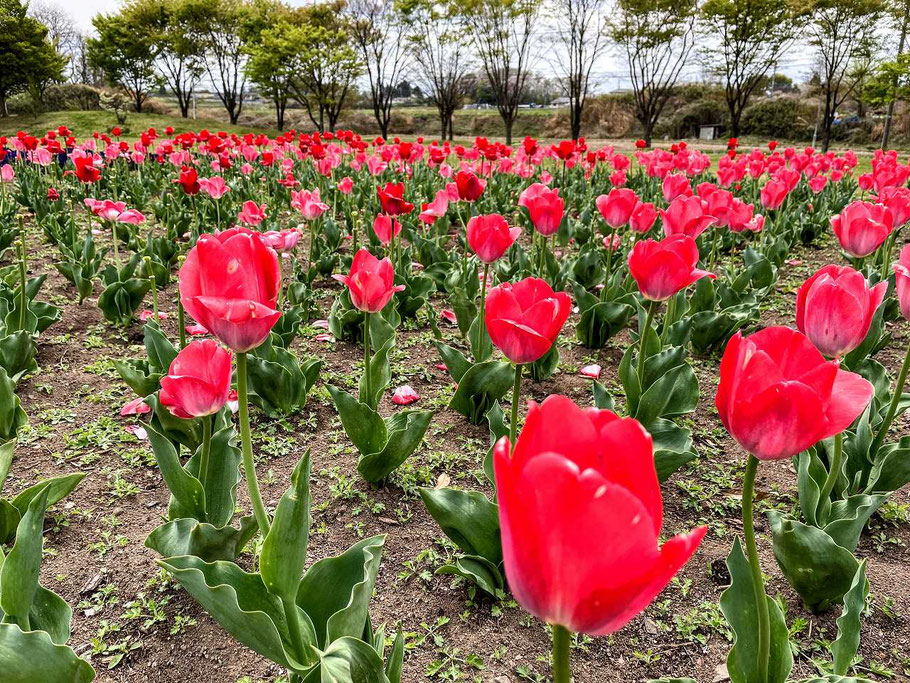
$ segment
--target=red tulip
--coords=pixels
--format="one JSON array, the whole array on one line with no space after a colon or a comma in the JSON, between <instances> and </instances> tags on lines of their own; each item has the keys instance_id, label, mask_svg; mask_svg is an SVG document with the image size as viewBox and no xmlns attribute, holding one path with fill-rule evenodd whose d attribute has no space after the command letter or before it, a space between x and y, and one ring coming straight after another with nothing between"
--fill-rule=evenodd
<instances>
[{"instance_id":1,"label":"red tulip","mask_svg":"<svg viewBox=\"0 0 910 683\"><path fill-rule=\"evenodd\" d=\"M635 208L629 220L629 225L635 232L643 234L649 232L655 222L657 215L657 211L653 203L647 202L639 202Z\"/></svg>"},{"instance_id":2,"label":"red tulip","mask_svg":"<svg viewBox=\"0 0 910 683\"><path fill-rule=\"evenodd\" d=\"M775 180L770 180L761 188L760 195L761 205L768 210L776 210L781 206L789 193L787 186L783 182Z\"/></svg>"},{"instance_id":3,"label":"red tulip","mask_svg":"<svg viewBox=\"0 0 910 683\"><path fill-rule=\"evenodd\" d=\"M523 206L528 210L531 221L538 233L546 237L556 233L562 220L564 211L564 200L560 198L558 189L550 189L541 183L534 183L522 192L519 199L519 206Z\"/></svg>"},{"instance_id":4,"label":"red tulip","mask_svg":"<svg viewBox=\"0 0 910 683\"><path fill-rule=\"evenodd\" d=\"M659 547L663 516L662 498L655 470L651 437L634 418L620 418L609 410L583 409L564 396L551 395L540 406L530 401L527 419L511 455L508 436L499 440L493 452L505 570L511 591L522 607L545 622L589 635L603 635L615 632L644 610L695 552L706 532L706 526L672 538Z\"/></svg>"},{"instance_id":5,"label":"red tulip","mask_svg":"<svg viewBox=\"0 0 910 683\"><path fill-rule=\"evenodd\" d=\"M100 179L101 173L99 169L94 166L94 159L89 155L88 157L77 157L73 159L75 167L75 172L78 179L83 183L93 183Z\"/></svg>"},{"instance_id":6,"label":"red tulip","mask_svg":"<svg viewBox=\"0 0 910 683\"><path fill-rule=\"evenodd\" d=\"M878 197L878 201L886 206L890 211L892 215L894 228L897 229L910 222L910 190L906 187L888 187L882 189Z\"/></svg>"},{"instance_id":7,"label":"red tulip","mask_svg":"<svg viewBox=\"0 0 910 683\"><path fill-rule=\"evenodd\" d=\"M196 169L189 167L183 167L179 175L178 179L173 182L180 184L185 194L190 195L196 195L200 190L200 184L198 180L198 174Z\"/></svg>"},{"instance_id":8,"label":"red tulip","mask_svg":"<svg viewBox=\"0 0 910 683\"><path fill-rule=\"evenodd\" d=\"M910 245L905 245L901 250L898 262L893 265L895 274L896 294L899 304L901 313L905 319L910 320Z\"/></svg>"},{"instance_id":9,"label":"red tulip","mask_svg":"<svg viewBox=\"0 0 910 683\"><path fill-rule=\"evenodd\" d=\"M394 271L391 261L387 258L380 260L375 257L367 250L362 248L358 251L353 260L349 274L345 276L336 274L333 278L345 284L349 289L352 302L357 309L370 313L380 312L388 303L394 294L405 289L404 285L394 286Z\"/></svg>"},{"instance_id":10,"label":"red tulip","mask_svg":"<svg viewBox=\"0 0 910 683\"><path fill-rule=\"evenodd\" d=\"M836 236L844 251L855 258L862 258L873 253L881 246L891 233L893 228L893 215L884 205L861 201L855 201L845 207L841 213L831 217L830 222Z\"/></svg>"},{"instance_id":11,"label":"red tulip","mask_svg":"<svg viewBox=\"0 0 910 683\"><path fill-rule=\"evenodd\" d=\"M455 176L455 181L458 191L459 198L464 201L473 202L477 200L483 194L486 183L477 177L474 173L466 171L459 171Z\"/></svg>"},{"instance_id":12,"label":"red tulip","mask_svg":"<svg viewBox=\"0 0 910 683\"><path fill-rule=\"evenodd\" d=\"M798 290L796 309L796 322L798 327L825 356L839 358L858 347L866 337L874 314L884 299L888 283L882 282L870 288L864 276L848 266L827 265L804 282Z\"/></svg>"},{"instance_id":13,"label":"red tulip","mask_svg":"<svg viewBox=\"0 0 910 683\"><path fill-rule=\"evenodd\" d=\"M260 345L268 336L281 314L276 308L281 276L277 253L267 246L259 234L249 230L236 228L216 235L203 234L189 252L179 274L181 300L187 312L227 346L237 352L246 352Z\"/></svg>"},{"instance_id":14,"label":"red tulip","mask_svg":"<svg viewBox=\"0 0 910 683\"><path fill-rule=\"evenodd\" d=\"M373 230L377 237L383 245L388 245L392 241L394 237L398 236L401 230L400 222L395 217L381 214L376 216L373 225Z\"/></svg>"},{"instance_id":15,"label":"red tulip","mask_svg":"<svg viewBox=\"0 0 910 683\"><path fill-rule=\"evenodd\" d=\"M681 174L669 174L664 179L662 183L662 191L664 199L668 204L680 196L692 196L692 190L690 182L686 176Z\"/></svg>"},{"instance_id":16,"label":"red tulip","mask_svg":"<svg viewBox=\"0 0 910 683\"><path fill-rule=\"evenodd\" d=\"M633 190L625 188L612 188L608 194L598 196L595 203L605 222L613 229L620 228L629 222L639 203L639 197Z\"/></svg>"},{"instance_id":17,"label":"red tulip","mask_svg":"<svg viewBox=\"0 0 910 683\"><path fill-rule=\"evenodd\" d=\"M716 278L714 274L697 268L699 253L694 239L685 234L676 234L658 241L650 239L638 242L633 248L628 257L629 272L636 282L642 295L651 301L661 301L669 298L703 277Z\"/></svg>"},{"instance_id":18,"label":"red tulip","mask_svg":"<svg viewBox=\"0 0 910 683\"><path fill-rule=\"evenodd\" d=\"M710 226L716 222L716 218L706 211L703 200L696 196L687 197L681 196L673 200L667 209L658 209L663 224L665 236L681 234L696 238Z\"/></svg>"},{"instance_id":19,"label":"red tulip","mask_svg":"<svg viewBox=\"0 0 910 683\"><path fill-rule=\"evenodd\" d=\"M530 277L515 283L504 283L490 290L486 297L485 324L492 342L515 364L524 364L536 361L549 351L566 321L571 309L571 300L565 292L555 293L545 280Z\"/></svg>"},{"instance_id":20,"label":"red tulip","mask_svg":"<svg viewBox=\"0 0 910 683\"><path fill-rule=\"evenodd\" d=\"M510 248L521 232L520 227L510 227L504 217L499 214L477 215L468 220L466 233L468 244L481 261L488 264L496 261Z\"/></svg>"},{"instance_id":21,"label":"red tulip","mask_svg":"<svg viewBox=\"0 0 910 683\"><path fill-rule=\"evenodd\" d=\"M413 210L414 205L408 202L403 199L404 187L404 183L388 183L383 187L377 188L377 192L381 207L382 213L392 216L407 214Z\"/></svg>"},{"instance_id":22,"label":"red tulip","mask_svg":"<svg viewBox=\"0 0 910 683\"><path fill-rule=\"evenodd\" d=\"M194 340L180 351L169 367L168 374L161 379L160 401L171 413L180 418L189 419L211 415L219 411L228 400L231 388L232 362L232 354L213 340Z\"/></svg>"},{"instance_id":23,"label":"red tulip","mask_svg":"<svg viewBox=\"0 0 910 683\"><path fill-rule=\"evenodd\" d=\"M873 395L873 386L860 376L840 369L836 361L827 361L806 336L788 327L770 327L744 338L740 331L728 342L720 367L720 380L715 401L721 419L726 429L747 452L762 460L788 459L816 443L845 430L863 410Z\"/></svg>"}]
</instances>

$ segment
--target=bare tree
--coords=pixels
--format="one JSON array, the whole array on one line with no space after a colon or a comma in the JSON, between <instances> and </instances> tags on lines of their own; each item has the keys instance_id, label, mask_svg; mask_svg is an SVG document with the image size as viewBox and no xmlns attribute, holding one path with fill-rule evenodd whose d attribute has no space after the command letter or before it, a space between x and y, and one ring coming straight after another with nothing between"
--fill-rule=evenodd
<instances>
[{"instance_id":1,"label":"bare tree","mask_svg":"<svg viewBox=\"0 0 910 683\"><path fill-rule=\"evenodd\" d=\"M883 8L881 0L816 0L813 7L812 21L807 25L811 45L817 50L818 70L824 107L821 120L822 150L827 151L830 144L832 128L838 109L851 95L858 84L849 75L856 58L861 56L874 39L877 24Z\"/></svg>"},{"instance_id":2,"label":"bare tree","mask_svg":"<svg viewBox=\"0 0 910 683\"><path fill-rule=\"evenodd\" d=\"M577 140L581 134L582 112L592 84L592 70L596 61L604 52L608 46L605 34L605 0L554 0L553 7L555 18L555 39L558 46L558 57L554 63L555 71L561 75L569 102L571 137Z\"/></svg>"},{"instance_id":3,"label":"bare tree","mask_svg":"<svg viewBox=\"0 0 910 683\"><path fill-rule=\"evenodd\" d=\"M684 69L695 42L695 0L618 0L608 27L610 38L618 45L625 56L633 89L636 108L636 116L644 128L644 141L650 145L654 128Z\"/></svg>"},{"instance_id":4,"label":"bare tree","mask_svg":"<svg viewBox=\"0 0 910 683\"><path fill-rule=\"evenodd\" d=\"M440 118L442 139L454 137L453 117L466 93L468 83L467 76L471 63L468 46L447 8L437 5L431 0L405 0L398 6L409 27L408 39L413 58L413 74L418 86L425 92L436 107Z\"/></svg>"},{"instance_id":5,"label":"bare tree","mask_svg":"<svg viewBox=\"0 0 910 683\"><path fill-rule=\"evenodd\" d=\"M350 19L350 35L360 53L361 60L368 79L371 103L374 115L383 137L388 137L389 125L395 88L399 82L406 62L405 37L405 24L396 9L393 0L351 0L347 7L347 14Z\"/></svg>"},{"instance_id":6,"label":"bare tree","mask_svg":"<svg viewBox=\"0 0 910 683\"><path fill-rule=\"evenodd\" d=\"M535 32L540 4L535 0L461 0L456 7L460 18L470 36L494 95L499 113L504 123L507 144L511 144L513 125L518 112L518 107L526 95L528 78L538 55L535 49L539 39Z\"/></svg>"},{"instance_id":7,"label":"bare tree","mask_svg":"<svg viewBox=\"0 0 910 683\"><path fill-rule=\"evenodd\" d=\"M31 2L28 7L28 14L48 28L48 39L56 46L58 51L69 59L68 72L70 79L77 69L77 54L81 47L81 37L72 16L62 7L46 0L40 0L36 2Z\"/></svg>"}]
</instances>

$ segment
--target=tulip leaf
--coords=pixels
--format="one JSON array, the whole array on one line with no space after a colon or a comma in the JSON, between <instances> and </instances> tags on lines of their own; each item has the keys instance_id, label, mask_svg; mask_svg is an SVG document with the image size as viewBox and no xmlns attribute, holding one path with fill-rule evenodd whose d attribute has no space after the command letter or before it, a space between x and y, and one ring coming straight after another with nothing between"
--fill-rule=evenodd
<instances>
[{"instance_id":1,"label":"tulip leaf","mask_svg":"<svg viewBox=\"0 0 910 683\"><path fill-rule=\"evenodd\" d=\"M898 490L910 482L910 448L898 447L894 444L889 444L879 450L871 470L866 491L870 493L888 493Z\"/></svg>"},{"instance_id":2,"label":"tulip leaf","mask_svg":"<svg viewBox=\"0 0 910 683\"><path fill-rule=\"evenodd\" d=\"M9 471L11 467L14 455L16 443L13 439L2 443L0 443L0 490L2 490L8 476Z\"/></svg>"},{"instance_id":3,"label":"tulip leaf","mask_svg":"<svg viewBox=\"0 0 910 683\"><path fill-rule=\"evenodd\" d=\"M770 656L768 663L768 676L765 681L761 680L759 661L761 655L758 650L759 617L751 569L737 537L727 558L727 565L731 578L731 585L723 593L720 600L720 607L734 634L734 643L728 655L727 668L732 683L785 683L792 666L792 654L789 641L789 634L783 614L778 604L774 599L767 597L771 626Z\"/></svg>"},{"instance_id":4,"label":"tulip leaf","mask_svg":"<svg viewBox=\"0 0 910 683\"><path fill-rule=\"evenodd\" d=\"M849 589L859 564L850 551L838 545L824 530L803 524L776 511L769 511L768 516L772 531L774 555L784 575L809 608L815 612L820 612L839 602Z\"/></svg>"},{"instance_id":5,"label":"tulip leaf","mask_svg":"<svg viewBox=\"0 0 910 683\"><path fill-rule=\"evenodd\" d=\"M0 442L7 442L14 439L19 430L29 421L15 392L15 384L4 368L0 367Z\"/></svg>"},{"instance_id":6,"label":"tulip leaf","mask_svg":"<svg viewBox=\"0 0 910 683\"><path fill-rule=\"evenodd\" d=\"M74 490L79 483L85 478L86 474L81 472L67 475L62 475L45 480L23 490L10 502L19 511L20 515L24 516L33 499L39 495L46 487L47 491L45 509L54 505Z\"/></svg>"},{"instance_id":7,"label":"tulip leaf","mask_svg":"<svg viewBox=\"0 0 910 683\"><path fill-rule=\"evenodd\" d=\"M866 578L866 560L860 562L856 574L853 578L850 588L844 597L844 607L841 615L837 620L837 637L831 645L834 667L834 673L838 675L846 675L856 655L859 645L862 616L869 591L869 584Z\"/></svg>"},{"instance_id":8,"label":"tulip leaf","mask_svg":"<svg viewBox=\"0 0 910 683\"><path fill-rule=\"evenodd\" d=\"M310 618L315 629L315 640L317 647L324 648L334 640L348 636L356 638L361 637L368 619L368 608L379 567L385 536L376 536L362 540L340 555L320 560L313 564L303 577L297 595L297 604Z\"/></svg>"},{"instance_id":9,"label":"tulip leaf","mask_svg":"<svg viewBox=\"0 0 910 683\"><path fill-rule=\"evenodd\" d=\"M369 454L379 452L384 447L388 440L386 425L378 413L346 392L331 385L326 386L334 401L345 431L355 447L362 454Z\"/></svg>"},{"instance_id":10,"label":"tulip leaf","mask_svg":"<svg viewBox=\"0 0 910 683\"><path fill-rule=\"evenodd\" d=\"M294 600L304 570L310 529L310 453L308 449L291 475L291 485L282 497L275 511L272 524L264 540L259 559L260 574L268 591L284 600Z\"/></svg>"},{"instance_id":11,"label":"tulip leaf","mask_svg":"<svg viewBox=\"0 0 910 683\"><path fill-rule=\"evenodd\" d=\"M800 507L803 515L807 523L813 526L818 526L818 510L822 487L827 475L826 469L813 448L802 452L796 456L798 491Z\"/></svg>"},{"instance_id":12,"label":"tulip leaf","mask_svg":"<svg viewBox=\"0 0 910 683\"><path fill-rule=\"evenodd\" d=\"M487 499L481 492L475 491L470 492L449 488L432 489L420 488L419 492L428 510L446 535L467 555L480 555L496 565L502 562L502 550L498 506Z\"/></svg>"},{"instance_id":13,"label":"tulip leaf","mask_svg":"<svg viewBox=\"0 0 910 683\"><path fill-rule=\"evenodd\" d=\"M377 348L370 359L369 373L370 381L370 392L366 392L366 372L361 378L359 389L359 402L368 405L371 409L376 410L383 394L391 381L391 372L389 355L395 344L394 336L386 340L382 345ZM380 316L371 316L377 318Z\"/></svg>"},{"instance_id":14,"label":"tulip leaf","mask_svg":"<svg viewBox=\"0 0 910 683\"><path fill-rule=\"evenodd\" d=\"M0 659L3 663L3 683L34 683L38 681L57 681L69 683L88 683L94 679L95 672L88 662L76 656L72 649L64 645L54 643L45 631L37 630L23 632L18 625L5 623L0 625Z\"/></svg>"},{"instance_id":15,"label":"tulip leaf","mask_svg":"<svg viewBox=\"0 0 910 683\"><path fill-rule=\"evenodd\" d=\"M107 320L115 324L124 325L131 321L135 312L139 307L151 287L151 283L149 279L130 278L125 280L112 282L105 287L98 299L98 305Z\"/></svg>"},{"instance_id":16,"label":"tulip leaf","mask_svg":"<svg viewBox=\"0 0 910 683\"><path fill-rule=\"evenodd\" d=\"M42 559L43 543L43 528L49 487L45 485L31 501L17 528L15 543L0 569L0 607L6 617L14 618L19 625L27 625L37 590Z\"/></svg>"},{"instance_id":17,"label":"tulip leaf","mask_svg":"<svg viewBox=\"0 0 910 683\"><path fill-rule=\"evenodd\" d=\"M473 364L460 351L440 342L436 342L436 346L445 365L449 374L456 382L460 382L465 373L471 368Z\"/></svg>"},{"instance_id":18,"label":"tulip leaf","mask_svg":"<svg viewBox=\"0 0 910 683\"><path fill-rule=\"evenodd\" d=\"M383 661L374 648L364 641L354 637L342 637L332 642L325 651L319 653L320 665L320 683L389 683L389 679L386 675Z\"/></svg>"},{"instance_id":19,"label":"tulip leaf","mask_svg":"<svg viewBox=\"0 0 910 683\"><path fill-rule=\"evenodd\" d=\"M151 319L144 325L144 344L146 349L149 366L151 370L157 373L166 374L171 364L178 354L178 350L163 333L157 321Z\"/></svg>"},{"instance_id":20,"label":"tulip leaf","mask_svg":"<svg viewBox=\"0 0 910 683\"><path fill-rule=\"evenodd\" d=\"M668 367L666 361L680 355L673 352L680 347L674 347L663 351L647 359L645 367L645 390L639 399L633 416L645 425L657 419L680 415L694 411L698 404L699 390L697 379L691 367L683 360L678 364Z\"/></svg>"},{"instance_id":21,"label":"tulip leaf","mask_svg":"<svg viewBox=\"0 0 910 683\"><path fill-rule=\"evenodd\" d=\"M559 352L555 342L546 353L539 359L527 365L528 373L535 382L539 382L549 378L557 371L559 363Z\"/></svg>"},{"instance_id":22,"label":"tulip leaf","mask_svg":"<svg viewBox=\"0 0 910 683\"><path fill-rule=\"evenodd\" d=\"M281 600L267 591L259 573L246 573L233 562L223 561L207 563L200 558L186 555L159 560L158 564L171 573L186 591L229 633L242 644L279 665L301 674L308 673L313 663L299 661L294 655ZM313 626L302 611L300 615L305 639L312 644L316 643Z\"/></svg>"},{"instance_id":23,"label":"tulip leaf","mask_svg":"<svg viewBox=\"0 0 910 683\"><path fill-rule=\"evenodd\" d=\"M317 379L323 363L320 359L306 358L301 362L293 352L278 346L264 345L249 356L248 365L249 381L251 401L258 406L268 415L273 417L287 414L304 406L309 392ZM260 351L267 346L268 352Z\"/></svg>"},{"instance_id":24,"label":"tulip leaf","mask_svg":"<svg viewBox=\"0 0 910 683\"><path fill-rule=\"evenodd\" d=\"M824 530L837 544L851 552L855 551L860 536L869 519L888 498L884 495L872 495L859 494L833 502Z\"/></svg>"},{"instance_id":25,"label":"tulip leaf","mask_svg":"<svg viewBox=\"0 0 910 683\"><path fill-rule=\"evenodd\" d=\"M385 668L385 673L390 683L401 683L401 679L404 655L404 636L403 631L399 630L394 641L389 655L386 659ZM377 649L381 657L385 654L380 650L384 650L384 637L379 641Z\"/></svg>"},{"instance_id":26,"label":"tulip leaf","mask_svg":"<svg viewBox=\"0 0 910 683\"><path fill-rule=\"evenodd\" d=\"M182 518L170 521L154 529L145 541L145 546L154 550L164 557L172 557L180 555L193 555L207 562L219 560L234 561L246 545L258 531L258 526L253 516L240 518L240 529L229 526L219 527L190 518Z\"/></svg>"},{"instance_id":27,"label":"tulip leaf","mask_svg":"<svg viewBox=\"0 0 910 683\"><path fill-rule=\"evenodd\" d=\"M490 409L486 412L486 417L490 430L491 442L484 459L483 465L484 473L495 492L496 486L493 459L493 452L496 442L504 436L508 436L510 431L510 426L506 423L504 414L499 401L495 401Z\"/></svg>"},{"instance_id":28,"label":"tulip leaf","mask_svg":"<svg viewBox=\"0 0 910 683\"><path fill-rule=\"evenodd\" d=\"M35 359L37 348L32 334L25 330L21 330L12 333L0 339L0 365L7 373L14 383L19 381L25 373L37 369L38 365Z\"/></svg>"},{"instance_id":29,"label":"tulip leaf","mask_svg":"<svg viewBox=\"0 0 910 683\"><path fill-rule=\"evenodd\" d=\"M495 361L487 361L472 366L459 381L458 387L449 404L452 409L468 418L470 424L481 424L487 411L495 401L503 398L512 386L514 379L514 369L510 363Z\"/></svg>"},{"instance_id":30,"label":"tulip leaf","mask_svg":"<svg viewBox=\"0 0 910 683\"><path fill-rule=\"evenodd\" d=\"M419 446L428 428L433 415L433 411L402 411L384 420L385 430L388 436L387 442L379 452L363 454L358 463L358 470L367 482L377 482L383 480L403 463Z\"/></svg>"},{"instance_id":31,"label":"tulip leaf","mask_svg":"<svg viewBox=\"0 0 910 683\"><path fill-rule=\"evenodd\" d=\"M595 379L592 383L592 387L594 400L594 408L609 410L615 413L615 402L613 397L604 385Z\"/></svg>"},{"instance_id":32,"label":"tulip leaf","mask_svg":"<svg viewBox=\"0 0 910 683\"><path fill-rule=\"evenodd\" d=\"M157 390L164 373L154 372L150 369L148 361L141 359L130 359L126 360L114 360L114 366L121 378L138 396L145 397Z\"/></svg>"},{"instance_id":33,"label":"tulip leaf","mask_svg":"<svg viewBox=\"0 0 910 683\"><path fill-rule=\"evenodd\" d=\"M149 441L163 478L168 487L172 497L168 510L169 519L189 517L202 521L206 520L205 493L202 483L181 465L177 452L173 444L151 424L147 426Z\"/></svg>"},{"instance_id":34,"label":"tulip leaf","mask_svg":"<svg viewBox=\"0 0 910 683\"><path fill-rule=\"evenodd\" d=\"M573 290L580 312L580 318L576 326L576 336L585 348L598 349L606 345L607 341L621 331L628 323L634 312L634 308L624 301L624 297L614 301L602 301L597 297L587 292L579 285L573 283Z\"/></svg>"},{"instance_id":35,"label":"tulip leaf","mask_svg":"<svg viewBox=\"0 0 910 683\"><path fill-rule=\"evenodd\" d=\"M492 354L494 347L485 326L485 321L483 321L478 313L468 330L467 338L475 362L483 362L488 360Z\"/></svg>"},{"instance_id":36,"label":"tulip leaf","mask_svg":"<svg viewBox=\"0 0 910 683\"><path fill-rule=\"evenodd\" d=\"M476 585L491 596L497 597L501 595L505 589L505 580L500 566L493 563L483 557L475 555L466 555L456 558L452 564L445 565L437 569L435 573L440 574L450 574L458 576Z\"/></svg>"},{"instance_id":37,"label":"tulip leaf","mask_svg":"<svg viewBox=\"0 0 910 683\"><path fill-rule=\"evenodd\" d=\"M205 521L216 527L224 527L231 523L236 509L236 489L241 479L240 464L242 457L240 449L236 444L237 434L231 424L213 433L210 446L208 473L201 479L199 470L202 454L202 443L184 468L192 475L202 482L205 494ZM210 415L199 420L214 420Z\"/></svg>"}]
</instances>

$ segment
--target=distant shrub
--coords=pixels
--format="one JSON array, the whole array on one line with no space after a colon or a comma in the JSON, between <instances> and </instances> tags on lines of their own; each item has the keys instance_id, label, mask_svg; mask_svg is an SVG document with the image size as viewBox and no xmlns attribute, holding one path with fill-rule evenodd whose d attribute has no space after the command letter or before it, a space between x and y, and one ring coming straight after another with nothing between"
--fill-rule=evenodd
<instances>
[{"instance_id":1,"label":"distant shrub","mask_svg":"<svg viewBox=\"0 0 910 683\"><path fill-rule=\"evenodd\" d=\"M814 121L810 122L811 112L806 110L799 100L792 98L776 98L778 99L760 101L746 108L743 114L741 125L742 133L768 139L782 138L787 139L800 139L805 137L806 133Z\"/></svg>"},{"instance_id":2,"label":"distant shrub","mask_svg":"<svg viewBox=\"0 0 910 683\"><path fill-rule=\"evenodd\" d=\"M94 111L101 109L100 102L100 91L92 86L81 84L64 83L51 85L46 88L41 104L44 111L71 111L75 110ZM33 113L35 108L28 93L22 93L10 99L9 104L10 113L19 114Z\"/></svg>"},{"instance_id":3,"label":"distant shrub","mask_svg":"<svg viewBox=\"0 0 910 683\"><path fill-rule=\"evenodd\" d=\"M712 98L693 101L665 114L658 123L656 134L660 136L665 136L671 139L680 139L688 137L697 137L701 125L719 125L727 127L730 122L726 105L722 100Z\"/></svg>"}]
</instances>

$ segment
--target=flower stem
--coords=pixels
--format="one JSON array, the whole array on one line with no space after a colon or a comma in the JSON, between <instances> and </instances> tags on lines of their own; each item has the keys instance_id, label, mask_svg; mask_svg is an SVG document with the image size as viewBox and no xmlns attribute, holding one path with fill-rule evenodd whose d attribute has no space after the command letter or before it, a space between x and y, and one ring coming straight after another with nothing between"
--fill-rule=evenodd
<instances>
[{"instance_id":1,"label":"flower stem","mask_svg":"<svg viewBox=\"0 0 910 683\"><path fill-rule=\"evenodd\" d=\"M552 626L552 670L554 683L569 683L571 678L571 674L569 662L571 635L567 629L559 625Z\"/></svg>"},{"instance_id":2,"label":"flower stem","mask_svg":"<svg viewBox=\"0 0 910 683\"><path fill-rule=\"evenodd\" d=\"M19 264L20 276L20 296L19 329L24 330L28 307L27 286L27 254L25 238L25 229L22 217L19 217L20 245L20 260Z\"/></svg>"},{"instance_id":3,"label":"flower stem","mask_svg":"<svg viewBox=\"0 0 910 683\"><path fill-rule=\"evenodd\" d=\"M834 435L834 453L830 465L830 469L822 488L819 500L820 505L827 501L832 491L840 473L843 453L843 432Z\"/></svg>"},{"instance_id":4,"label":"flower stem","mask_svg":"<svg viewBox=\"0 0 910 683\"><path fill-rule=\"evenodd\" d=\"M484 263L483 276L481 287L480 304L478 316L476 347L478 353L481 349L483 340L483 335L485 324L485 302L487 285L487 281L489 270L489 264ZM475 351L475 360L477 360L477 354Z\"/></svg>"},{"instance_id":5,"label":"flower stem","mask_svg":"<svg viewBox=\"0 0 910 683\"><path fill-rule=\"evenodd\" d=\"M122 264L119 253L119 238L117 232L117 222L111 222L113 242L113 246L114 258L118 272L118 274L122 267Z\"/></svg>"},{"instance_id":6,"label":"flower stem","mask_svg":"<svg viewBox=\"0 0 910 683\"><path fill-rule=\"evenodd\" d=\"M146 256L145 258L145 262L151 287L152 297L153 316L156 323L160 325L158 313L158 296L156 279L152 267L152 262L150 257Z\"/></svg>"},{"instance_id":7,"label":"flower stem","mask_svg":"<svg viewBox=\"0 0 910 683\"><path fill-rule=\"evenodd\" d=\"M202 450L198 469L199 479L204 488L207 480L209 465L211 448L212 430L212 421L214 418L210 416L205 416L202 418L203 424L203 435Z\"/></svg>"},{"instance_id":8,"label":"flower stem","mask_svg":"<svg viewBox=\"0 0 910 683\"><path fill-rule=\"evenodd\" d=\"M269 518L262 502L253 458L250 427L247 382L247 359L246 352L238 352L237 357L237 382L239 409L239 417L241 436L243 465L246 477L247 486L255 517L261 533L267 535L270 527Z\"/></svg>"},{"instance_id":9,"label":"flower stem","mask_svg":"<svg viewBox=\"0 0 910 683\"><path fill-rule=\"evenodd\" d=\"M645 324L640 336L639 343L637 371L640 386L639 395L643 394L645 390L644 383L647 337L651 332L651 328L655 313L659 302L655 301L651 301L647 310Z\"/></svg>"},{"instance_id":10,"label":"flower stem","mask_svg":"<svg viewBox=\"0 0 910 683\"><path fill-rule=\"evenodd\" d=\"M754 485L759 460L750 453L745 472L742 496L742 508L743 526L748 560L752 574L752 580L758 618L758 651L759 681L764 682L768 680L768 664L770 656L770 614L758 556L755 536L753 512Z\"/></svg>"},{"instance_id":11,"label":"flower stem","mask_svg":"<svg viewBox=\"0 0 910 683\"><path fill-rule=\"evenodd\" d=\"M897 379L897 383L887 412L885 417L881 424L872 444L869 453L870 457L874 458L882 444L893 421L900 401L910 368L910 344L908 344L907 351Z\"/></svg>"},{"instance_id":12,"label":"flower stem","mask_svg":"<svg viewBox=\"0 0 910 683\"><path fill-rule=\"evenodd\" d=\"M363 337L364 359L364 400L360 401L371 406L371 373L370 334L370 312L364 312L364 326Z\"/></svg>"},{"instance_id":13,"label":"flower stem","mask_svg":"<svg viewBox=\"0 0 910 683\"><path fill-rule=\"evenodd\" d=\"M516 363L515 368L515 377L513 386L511 408L510 433L510 443L513 448L516 440L517 434L518 411L522 371L522 365Z\"/></svg>"},{"instance_id":14,"label":"flower stem","mask_svg":"<svg viewBox=\"0 0 910 683\"><path fill-rule=\"evenodd\" d=\"M300 619L297 605L293 600L282 597L281 599L286 620L288 625L289 635L294 646L295 654L302 665L306 660L306 648L302 633ZM295 675L296 674L292 674L292 680Z\"/></svg>"}]
</instances>

